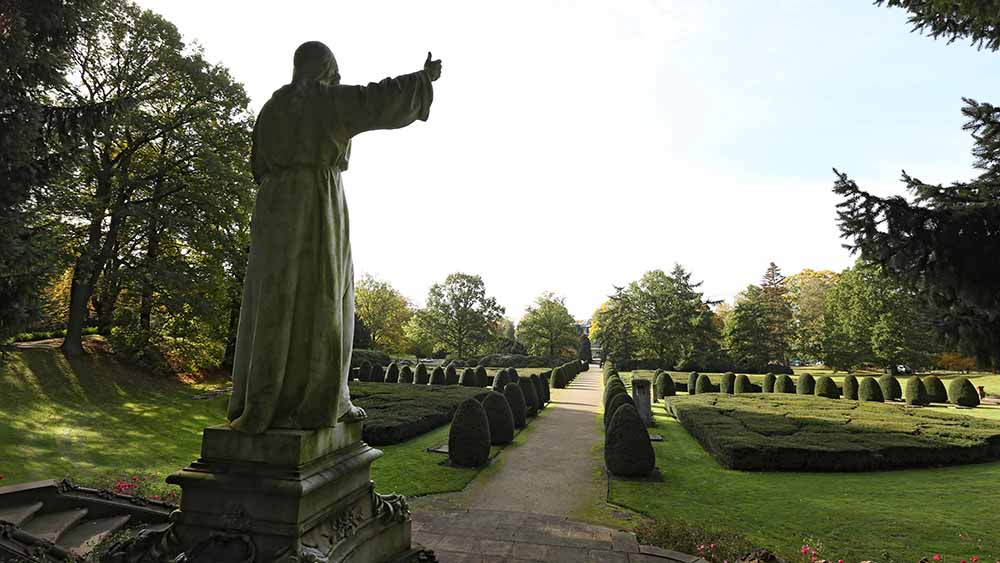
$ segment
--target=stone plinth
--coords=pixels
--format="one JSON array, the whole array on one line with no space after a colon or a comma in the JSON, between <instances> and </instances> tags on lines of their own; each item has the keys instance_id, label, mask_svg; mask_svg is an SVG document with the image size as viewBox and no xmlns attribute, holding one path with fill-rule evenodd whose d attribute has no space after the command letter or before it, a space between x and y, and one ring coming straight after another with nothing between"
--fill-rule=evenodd
<instances>
[{"instance_id":1,"label":"stone plinth","mask_svg":"<svg viewBox=\"0 0 1000 563\"><path fill-rule=\"evenodd\" d=\"M641 419L647 427L653 426L653 419L651 405L651 381L644 379L632 378L632 395L633 401Z\"/></svg>"},{"instance_id":2,"label":"stone plinth","mask_svg":"<svg viewBox=\"0 0 1000 563\"><path fill-rule=\"evenodd\" d=\"M403 497L378 495L370 478L370 464L383 453L361 441L362 422L314 430L272 430L256 435L241 433L223 425L204 429L201 458L166 480L183 488L180 511L173 516L175 540L190 557L204 552L204 560L228 561L219 553L241 553L241 559L252 552L254 562L360 562L401 561L417 554L410 546L411 523Z\"/></svg>"}]
</instances>

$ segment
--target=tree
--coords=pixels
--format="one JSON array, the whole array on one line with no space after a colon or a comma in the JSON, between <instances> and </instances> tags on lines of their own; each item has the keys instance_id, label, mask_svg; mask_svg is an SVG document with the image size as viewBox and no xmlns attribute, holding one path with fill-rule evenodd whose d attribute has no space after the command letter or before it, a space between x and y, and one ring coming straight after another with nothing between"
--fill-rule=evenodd
<instances>
[{"instance_id":1,"label":"tree","mask_svg":"<svg viewBox=\"0 0 1000 563\"><path fill-rule=\"evenodd\" d=\"M443 283L433 285L429 290L426 308L417 312L415 316L417 324L433 341L435 345L460 358L465 358L476 353L489 341L494 337L494 331L505 309L497 303L495 299L486 295L485 286L480 276L461 273L453 273L448 276Z\"/></svg>"},{"instance_id":2,"label":"tree","mask_svg":"<svg viewBox=\"0 0 1000 563\"><path fill-rule=\"evenodd\" d=\"M760 287L760 297L764 315L765 339L769 361L787 365L793 316L792 309L788 296L788 290L785 284L785 278L776 264L771 262L763 277Z\"/></svg>"},{"instance_id":3,"label":"tree","mask_svg":"<svg viewBox=\"0 0 1000 563\"><path fill-rule=\"evenodd\" d=\"M790 348L792 355L797 358L812 361L820 359L823 355L824 317L827 292L837 283L838 274L828 270L817 271L805 269L785 279L785 284L788 290L788 299L792 313Z\"/></svg>"},{"instance_id":4,"label":"tree","mask_svg":"<svg viewBox=\"0 0 1000 563\"><path fill-rule=\"evenodd\" d=\"M984 365L1000 365L1000 262L996 259L1000 251L1000 164L1000 107L964 98L963 114L969 119L964 127L973 136L975 164L982 174L969 182L955 182L948 186L927 184L903 171L902 180L913 197L912 202L900 197L880 198L861 190L853 180L836 170L834 191L844 199L837 207L842 235L851 241L849 247L867 261L880 265L884 272L924 295L934 308L938 331L954 346L975 357ZM991 0L964 0L953 2L921 0L878 0L877 4L903 8L910 12L909 20L915 30L952 41L967 37L978 49L1000 50L1000 5Z\"/></svg>"},{"instance_id":5,"label":"tree","mask_svg":"<svg viewBox=\"0 0 1000 563\"><path fill-rule=\"evenodd\" d=\"M750 285L738 295L731 314L730 322L726 324L725 339L729 354L738 369L742 371L763 372L772 358L772 346L770 342L769 313L762 289L755 285Z\"/></svg>"},{"instance_id":6,"label":"tree","mask_svg":"<svg viewBox=\"0 0 1000 563\"><path fill-rule=\"evenodd\" d=\"M576 333L575 322L565 305L565 300L551 292L546 292L536 298L534 306L529 306L517 327L517 339L524 343L530 353L535 355L558 356L566 356L574 352L579 341Z\"/></svg>"},{"instance_id":7,"label":"tree","mask_svg":"<svg viewBox=\"0 0 1000 563\"><path fill-rule=\"evenodd\" d=\"M404 336L404 326L412 315L408 300L387 281L377 279L370 275L365 275L355 286L355 305L357 314L369 330L371 337L371 344L373 348L386 351L402 351Z\"/></svg>"},{"instance_id":8,"label":"tree","mask_svg":"<svg viewBox=\"0 0 1000 563\"><path fill-rule=\"evenodd\" d=\"M614 295L610 296L608 300L598 308L593 317L590 336L592 340L601 344L603 357L623 369L634 361L637 348L637 341L635 333L635 327L637 323L636 308L632 295L623 288L616 287Z\"/></svg>"}]
</instances>

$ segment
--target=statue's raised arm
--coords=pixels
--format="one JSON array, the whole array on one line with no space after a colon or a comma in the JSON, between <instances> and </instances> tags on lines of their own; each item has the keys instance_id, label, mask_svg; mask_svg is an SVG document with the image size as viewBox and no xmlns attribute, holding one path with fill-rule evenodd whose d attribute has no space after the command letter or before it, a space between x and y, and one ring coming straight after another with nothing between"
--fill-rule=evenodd
<instances>
[{"instance_id":1,"label":"statue's raised arm","mask_svg":"<svg viewBox=\"0 0 1000 563\"><path fill-rule=\"evenodd\" d=\"M429 117L430 106L433 100L433 89L431 83L440 77L442 61L433 59L429 51L423 70L403 75L362 86L343 85L334 90L337 113L343 118L348 138L362 132L381 129L395 129L407 126L417 120L425 121Z\"/></svg>"}]
</instances>

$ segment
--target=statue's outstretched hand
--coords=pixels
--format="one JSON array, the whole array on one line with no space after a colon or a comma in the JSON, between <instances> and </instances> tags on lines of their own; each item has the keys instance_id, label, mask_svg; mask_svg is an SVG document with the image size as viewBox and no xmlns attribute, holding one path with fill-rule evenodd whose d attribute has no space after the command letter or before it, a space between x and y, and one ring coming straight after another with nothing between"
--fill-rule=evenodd
<instances>
[{"instance_id":1,"label":"statue's outstretched hand","mask_svg":"<svg viewBox=\"0 0 1000 563\"><path fill-rule=\"evenodd\" d=\"M440 59L436 60L432 60L431 52L428 52L427 58L424 64L424 70L428 75L431 81L435 81L440 78L442 67L442 62Z\"/></svg>"}]
</instances>

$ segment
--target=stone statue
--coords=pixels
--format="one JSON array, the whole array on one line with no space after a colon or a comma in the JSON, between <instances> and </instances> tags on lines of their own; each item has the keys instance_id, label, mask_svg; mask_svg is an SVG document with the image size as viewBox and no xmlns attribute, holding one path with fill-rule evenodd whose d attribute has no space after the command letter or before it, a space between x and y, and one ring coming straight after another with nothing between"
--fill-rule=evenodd
<instances>
[{"instance_id":1,"label":"stone statue","mask_svg":"<svg viewBox=\"0 0 1000 563\"><path fill-rule=\"evenodd\" d=\"M433 96L432 82L439 78L442 64L428 53L423 70L363 86L341 85L337 62L327 45L315 41L302 44L295 52L292 82L276 91L260 111L253 134L252 171L259 188L251 225L251 243L239 322L233 373L234 387L227 414L233 429L257 435L271 428L314 429L365 419L364 411L350 402L348 386L354 327L354 289L348 213L340 174L347 169L352 137L369 130L400 128L428 118Z\"/></svg>"}]
</instances>

